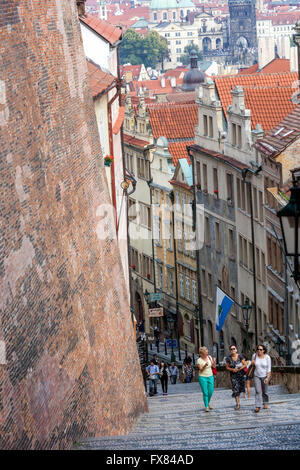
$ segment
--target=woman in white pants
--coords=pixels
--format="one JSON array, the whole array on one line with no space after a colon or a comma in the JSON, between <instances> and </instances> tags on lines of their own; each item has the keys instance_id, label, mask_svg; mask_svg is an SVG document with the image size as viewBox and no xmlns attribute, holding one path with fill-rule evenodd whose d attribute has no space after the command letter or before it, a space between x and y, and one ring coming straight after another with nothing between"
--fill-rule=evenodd
<instances>
[{"instance_id":1,"label":"woman in white pants","mask_svg":"<svg viewBox=\"0 0 300 470\"><path fill-rule=\"evenodd\" d=\"M255 412L259 412L261 408L268 409L267 404L269 400L268 391L268 385L271 375L271 359L267 352L267 348L263 345L257 345L257 353L253 355L252 360L252 364L255 364L254 376L255 396Z\"/></svg>"}]
</instances>

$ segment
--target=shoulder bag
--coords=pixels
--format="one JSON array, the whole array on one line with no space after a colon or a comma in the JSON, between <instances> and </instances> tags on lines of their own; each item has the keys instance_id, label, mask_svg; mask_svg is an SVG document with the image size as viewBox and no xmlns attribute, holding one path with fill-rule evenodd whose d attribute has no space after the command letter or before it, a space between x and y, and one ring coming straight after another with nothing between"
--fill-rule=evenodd
<instances>
[{"instance_id":1,"label":"shoulder bag","mask_svg":"<svg viewBox=\"0 0 300 470\"><path fill-rule=\"evenodd\" d=\"M251 365L250 365L246 374L246 376L252 379L254 376L255 366L256 365L251 363ZM256 356L255 354L255 358L256 360Z\"/></svg>"},{"instance_id":2,"label":"shoulder bag","mask_svg":"<svg viewBox=\"0 0 300 470\"><path fill-rule=\"evenodd\" d=\"M217 371L216 367L211 366L213 375L216 376L217 375ZM211 357L209 355L209 358L212 364L212 362L213 362Z\"/></svg>"}]
</instances>

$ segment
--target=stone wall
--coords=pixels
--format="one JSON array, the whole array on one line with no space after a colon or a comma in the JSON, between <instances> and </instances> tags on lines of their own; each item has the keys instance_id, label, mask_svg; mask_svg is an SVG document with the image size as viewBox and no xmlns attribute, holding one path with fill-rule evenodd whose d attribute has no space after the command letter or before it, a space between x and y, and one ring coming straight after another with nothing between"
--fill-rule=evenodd
<instances>
[{"instance_id":1,"label":"stone wall","mask_svg":"<svg viewBox=\"0 0 300 470\"><path fill-rule=\"evenodd\" d=\"M115 228L113 220L104 220L101 205L110 202L82 44L75 0L0 0L0 194L0 447L7 449L48 449L69 448L79 437L125 433L129 431L136 417L147 408L129 308L128 300L117 243L106 235Z\"/></svg>"}]
</instances>

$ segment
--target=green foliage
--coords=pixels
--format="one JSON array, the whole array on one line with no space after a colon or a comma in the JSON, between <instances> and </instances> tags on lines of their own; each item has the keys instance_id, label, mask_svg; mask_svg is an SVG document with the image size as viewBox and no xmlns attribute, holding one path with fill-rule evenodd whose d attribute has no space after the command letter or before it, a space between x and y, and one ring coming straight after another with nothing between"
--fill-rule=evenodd
<instances>
[{"instance_id":1,"label":"green foliage","mask_svg":"<svg viewBox=\"0 0 300 470\"><path fill-rule=\"evenodd\" d=\"M189 65L190 63L190 54L192 50L195 50L198 56L198 60L200 61L203 60L203 56L201 51L200 50L198 45L193 43L186 46L185 45L184 52L185 53L180 56L180 61L185 65Z\"/></svg>"},{"instance_id":2,"label":"green foliage","mask_svg":"<svg viewBox=\"0 0 300 470\"><path fill-rule=\"evenodd\" d=\"M143 64L147 67L155 68L158 63L168 56L168 50L167 41L156 32L151 30L144 38L129 28L124 35L120 51L120 61L122 65L129 62L133 65Z\"/></svg>"}]
</instances>

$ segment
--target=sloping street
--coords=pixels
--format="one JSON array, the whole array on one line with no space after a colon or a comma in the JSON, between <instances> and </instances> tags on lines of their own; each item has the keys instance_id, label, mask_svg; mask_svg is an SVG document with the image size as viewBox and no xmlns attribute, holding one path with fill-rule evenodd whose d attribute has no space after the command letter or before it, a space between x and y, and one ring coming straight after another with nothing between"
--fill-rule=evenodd
<instances>
[{"instance_id":1,"label":"sloping street","mask_svg":"<svg viewBox=\"0 0 300 470\"><path fill-rule=\"evenodd\" d=\"M157 396L148 399L149 407L149 412L140 417L131 433L127 435L89 439L80 443L78 449L117 450L141 450L145 449L158 450L191 450L204 449L239 450L254 449L259 450L268 449L293 450L300 449L300 394L288 394L283 386L270 386L270 407L266 410L261 410L259 414L254 413L254 389L250 389L253 395L248 399L241 398L241 407L239 411L234 410L234 400L229 389L216 389L211 403L213 409L208 413L204 411L202 396L198 383L194 382L190 384L181 383L169 386L169 396L162 396L160 388Z\"/></svg>"}]
</instances>

